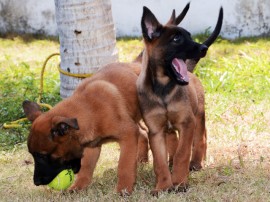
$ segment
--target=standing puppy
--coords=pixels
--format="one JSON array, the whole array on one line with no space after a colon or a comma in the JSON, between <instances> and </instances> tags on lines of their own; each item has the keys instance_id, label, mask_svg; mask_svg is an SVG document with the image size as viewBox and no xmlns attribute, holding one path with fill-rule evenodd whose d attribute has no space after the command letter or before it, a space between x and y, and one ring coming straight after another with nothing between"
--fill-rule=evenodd
<instances>
[{"instance_id":1,"label":"standing puppy","mask_svg":"<svg viewBox=\"0 0 270 202\"><path fill-rule=\"evenodd\" d=\"M169 165L171 168L173 161L173 157L175 153L176 152L178 139L177 134L175 130L167 130L166 132L166 136L167 148L169 159ZM139 138L139 151L138 155L140 163L141 162L148 162L148 140L147 136L140 135ZM166 25L176 25L180 24L186 15L189 9L190 5L190 3L188 3L177 17L175 16L175 12L174 8L171 16ZM135 58L134 62L142 63L142 61L143 51ZM192 63L189 63L194 65L190 66L188 66L188 70L190 71L190 67L192 68L192 71L195 67L197 62L197 60ZM148 131L147 127L143 126L144 127L140 127L140 130L144 130L141 133L143 132L148 135Z\"/></svg>"},{"instance_id":2,"label":"standing puppy","mask_svg":"<svg viewBox=\"0 0 270 202\"><path fill-rule=\"evenodd\" d=\"M188 183L189 167L197 167L198 169L202 167L202 161L205 156L206 150L205 111L204 106L204 91L200 82L197 77L188 71L186 63L187 59L198 59L205 56L208 48L206 45L210 44L215 40L219 33L221 28L223 13L221 8L217 25L213 33L204 44L198 44L191 39L190 33L184 29L177 26L173 16L171 22L166 24L165 26L161 25L153 14L148 8L144 7L141 23L143 36L145 45L145 50L142 57L142 70L137 81L137 86L141 111L142 111L144 120L149 130L149 139L150 147L153 153L154 169L156 176L156 186L152 193L155 194L160 191L169 189L174 186L179 190L186 190ZM179 131L179 140L176 152L173 159L173 165L172 176L169 170L167 162L166 133L170 129Z\"/></svg>"}]
</instances>

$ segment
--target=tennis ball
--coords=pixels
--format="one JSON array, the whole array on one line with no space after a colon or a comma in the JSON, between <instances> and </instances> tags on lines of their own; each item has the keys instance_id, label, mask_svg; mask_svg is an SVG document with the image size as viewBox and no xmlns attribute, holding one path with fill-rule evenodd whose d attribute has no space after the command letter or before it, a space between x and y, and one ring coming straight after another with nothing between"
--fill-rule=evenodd
<instances>
[{"instance_id":1,"label":"tennis ball","mask_svg":"<svg viewBox=\"0 0 270 202\"><path fill-rule=\"evenodd\" d=\"M67 169L62 171L47 185L51 188L60 191L67 190L65 189L69 188L74 181L74 175L73 170L69 169Z\"/></svg>"}]
</instances>

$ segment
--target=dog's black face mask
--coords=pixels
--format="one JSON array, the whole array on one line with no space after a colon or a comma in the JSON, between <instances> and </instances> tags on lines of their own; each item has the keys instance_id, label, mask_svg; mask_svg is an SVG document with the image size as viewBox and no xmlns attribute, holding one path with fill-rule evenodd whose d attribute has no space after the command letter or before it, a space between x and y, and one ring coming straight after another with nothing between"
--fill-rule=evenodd
<instances>
[{"instance_id":1,"label":"dog's black face mask","mask_svg":"<svg viewBox=\"0 0 270 202\"><path fill-rule=\"evenodd\" d=\"M76 173L80 170L81 164L81 160L80 158L62 162L61 161L60 159L52 159L49 155L36 153L33 153L34 163L35 164L34 171L34 184L38 186L41 185L46 185L50 183L60 172L66 169L71 169Z\"/></svg>"},{"instance_id":2,"label":"dog's black face mask","mask_svg":"<svg viewBox=\"0 0 270 202\"><path fill-rule=\"evenodd\" d=\"M214 42L218 35L221 29L222 22L223 16L223 11L221 7L220 11L218 21L214 31L208 39L202 44L197 43L194 41L192 39L189 32L182 28L177 26L179 17L180 21L186 12L175 19L174 12L169 22L164 26L160 24L152 12L145 6L143 9L143 15L141 21L142 32L144 40L147 45L151 50L155 49L155 55L151 55L153 51L149 51L149 60L153 61L157 61L161 64L153 64L153 66L160 66L164 68L164 73L168 76L174 81L178 84L185 85L189 83L188 71L186 62L189 58L189 60L199 61L200 58L205 57L209 46ZM159 58L163 58L162 62Z\"/></svg>"},{"instance_id":3,"label":"dog's black face mask","mask_svg":"<svg viewBox=\"0 0 270 202\"><path fill-rule=\"evenodd\" d=\"M72 169L75 173L79 172L81 165L81 160L83 153L83 148L80 144L78 140L77 132L79 131L79 126L78 122L76 118L65 117L61 116L42 116L42 113L38 104L34 102L28 101L23 101L23 107L24 111L28 119L33 123L28 137L27 144L29 153L31 153L34 159L34 184L38 186L39 185L45 185L49 183L62 171L66 169Z\"/></svg>"},{"instance_id":4,"label":"dog's black face mask","mask_svg":"<svg viewBox=\"0 0 270 202\"><path fill-rule=\"evenodd\" d=\"M165 40L158 45L164 48L164 62L163 66L165 67L165 73L177 83L181 85L185 85L189 83L189 79L187 66L186 61L188 59L201 58L205 56L207 52L208 47L203 44L196 43L192 39L189 32L182 28L178 27L164 27L164 34ZM166 43L166 45L163 44Z\"/></svg>"},{"instance_id":5,"label":"dog's black face mask","mask_svg":"<svg viewBox=\"0 0 270 202\"><path fill-rule=\"evenodd\" d=\"M142 26L143 36L148 46L154 46L156 51L155 51L154 55L149 55L149 60L153 61L157 61L161 64L154 64L154 66L160 66L164 68L164 73L177 83L177 84L184 85L188 84L189 80L187 66L185 62L188 59L202 58L206 55L208 47L206 45L197 43L193 41L189 32L182 28L172 24L169 24L164 26L159 23L153 14L148 8L144 7L144 10L141 24ZM159 58L163 58L163 61L159 60Z\"/></svg>"}]
</instances>

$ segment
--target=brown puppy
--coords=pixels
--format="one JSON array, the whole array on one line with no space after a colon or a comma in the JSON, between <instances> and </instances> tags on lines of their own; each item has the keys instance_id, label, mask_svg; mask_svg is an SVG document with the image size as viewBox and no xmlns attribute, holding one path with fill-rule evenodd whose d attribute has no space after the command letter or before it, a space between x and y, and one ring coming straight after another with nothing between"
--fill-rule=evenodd
<instances>
[{"instance_id":1,"label":"brown puppy","mask_svg":"<svg viewBox=\"0 0 270 202\"><path fill-rule=\"evenodd\" d=\"M115 141L119 143L120 147L120 155L118 167L118 181L116 191L125 194L131 194L136 177L137 146L139 133L137 124L142 117L139 110L136 86L137 75L140 71L140 64L132 64L114 63L104 67L93 76L84 80L77 88L72 96L62 101L45 114L41 112L38 105L34 102L26 101L23 104L24 111L29 120L33 122L28 140L28 147L29 151L33 156L35 162L34 181L35 185L43 185L48 184L62 169L71 168L78 173L76 180L70 189L73 190L78 190L86 188L91 182L94 170L100 154L102 144L111 141Z\"/></svg>"},{"instance_id":2,"label":"brown puppy","mask_svg":"<svg viewBox=\"0 0 270 202\"><path fill-rule=\"evenodd\" d=\"M185 191L188 184L189 167L194 167L198 169L202 167L202 161L205 156L206 150L206 133L205 124L204 93L203 88L197 77L188 71L186 62L188 59L197 60L205 56L208 48L205 44L212 43L220 32L223 15L221 8L218 22L214 32L204 44L198 44L191 39L190 34L184 29L177 26L173 15L171 22L164 26L160 24L154 15L148 8L144 7L143 14L141 22L145 48L142 58L142 64L143 68L137 82L138 94L143 118L149 130L149 143L153 154L154 164L154 169L156 176L156 186L152 193L155 194L162 190L170 189L174 186L180 191ZM173 163L172 176L170 173L167 162L166 131L176 129L179 133L179 139L177 149L173 159Z\"/></svg>"},{"instance_id":3,"label":"brown puppy","mask_svg":"<svg viewBox=\"0 0 270 202\"><path fill-rule=\"evenodd\" d=\"M177 134L175 130L170 130L170 129L166 131L166 140L167 144L168 158L169 165L171 168L173 161L173 157L175 153L176 152L178 139ZM139 158L139 162L148 162L148 148L149 150L148 143L148 136L140 135L139 140L139 146L138 144L139 152L138 156ZM189 9L190 5L190 3L188 3L177 17L175 16L175 12L174 8L170 18L166 24L167 25L176 25L180 24L186 15ZM148 134L148 128L142 123L141 122L140 127L141 134ZM143 50L135 59L134 62L142 63ZM188 70L192 69L192 71L195 67L198 61L191 63L195 65L191 67L188 66Z\"/></svg>"},{"instance_id":4,"label":"brown puppy","mask_svg":"<svg viewBox=\"0 0 270 202\"><path fill-rule=\"evenodd\" d=\"M177 132L173 129L165 130L166 134L166 139L169 162L169 166L172 167L173 161L173 157L175 153L177 148L178 142ZM188 3L182 11L176 18L175 14L175 10L174 9L170 18L166 24L168 26L176 26L180 24L186 15L189 9L190 5L190 3ZM207 46L210 47L217 37L218 37L219 31L217 31L221 29L221 25L220 21L223 20L220 18L215 29L215 30L209 38L203 43ZM187 59L185 62L187 66L187 70L192 73L200 59L201 58L194 58L190 59ZM146 162L148 160L147 153L145 153L145 149L144 150L142 148L146 148L145 144L146 140L143 136L139 137L139 142L144 142L144 146L143 144L139 144L140 151L141 155L143 150L144 151L144 155L140 156L144 156L146 160L142 162ZM199 164L195 165L195 163L191 162L190 166L190 170L199 170L202 166ZM135 59L134 61L137 62L142 63L143 50ZM147 128L147 132L148 134L148 130ZM140 141L141 139L144 141Z\"/></svg>"}]
</instances>

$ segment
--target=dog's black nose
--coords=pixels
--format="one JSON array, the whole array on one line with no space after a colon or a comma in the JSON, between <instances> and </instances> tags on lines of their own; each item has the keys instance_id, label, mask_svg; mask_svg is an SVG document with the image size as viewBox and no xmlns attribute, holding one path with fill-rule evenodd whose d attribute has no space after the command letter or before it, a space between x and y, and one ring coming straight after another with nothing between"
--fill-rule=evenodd
<instances>
[{"instance_id":1,"label":"dog's black nose","mask_svg":"<svg viewBox=\"0 0 270 202\"><path fill-rule=\"evenodd\" d=\"M42 181L41 178L34 178L34 184L37 186L42 185Z\"/></svg>"},{"instance_id":2,"label":"dog's black nose","mask_svg":"<svg viewBox=\"0 0 270 202\"><path fill-rule=\"evenodd\" d=\"M42 177L44 176L37 176L39 177L35 176L34 177L34 184L37 186L42 185L46 185L50 183L54 178L55 177L48 176Z\"/></svg>"},{"instance_id":3,"label":"dog's black nose","mask_svg":"<svg viewBox=\"0 0 270 202\"><path fill-rule=\"evenodd\" d=\"M201 55L201 57L204 57L206 55L208 48L206 45L202 44L201 44L199 48L199 51Z\"/></svg>"}]
</instances>

